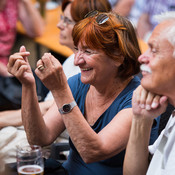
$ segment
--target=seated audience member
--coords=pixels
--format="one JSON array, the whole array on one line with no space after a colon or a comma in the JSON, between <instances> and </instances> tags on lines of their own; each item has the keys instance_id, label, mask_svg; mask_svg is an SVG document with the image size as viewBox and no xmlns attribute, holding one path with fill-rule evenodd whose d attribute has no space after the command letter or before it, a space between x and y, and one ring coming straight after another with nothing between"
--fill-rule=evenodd
<instances>
[{"instance_id":1,"label":"seated audience member","mask_svg":"<svg viewBox=\"0 0 175 175\"><path fill-rule=\"evenodd\" d=\"M1 0L0 3L0 59L0 111L12 109L19 109L21 105L21 85L17 79L9 74L7 70L8 57L9 57L16 38L17 31L16 26L18 20L21 21L28 36L32 37L41 36L44 30L44 22L39 12L35 8L31 1L32 0ZM37 84L37 94L38 92L39 101L43 100L48 90L43 86L40 80L36 78ZM14 90L12 93L12 89Z\"/></svg>"},{"instance_id":2,"label":"seated audience member","mask_svg":"<svg viewBox=\"0 0 175 175\"><path fill-rule=\"evenodd\" d=\"M135 2L135 0L109 0L110 3L112 7L113 11L123 16L129 16L131 10Z\"/></svg>"},{"instance_id":3,"label":"seated audience member","mask_svg":"<svg viewBox=\"0 0 175 175\"><path fill-rule=\"evenodd\" d=\"M30 144L49 145L67 128L70 138L70 153L67 161L63 165L69 174L100 174L105 175L122 174L122 169L125 150L129 135L132 117L131 100L133 90L140 84L138 77L133 76L139 72L139 64L137 58L141 53L133 26L126 18L112 13L101 13L96 10L86 15L86 17L74 26L72 35L75 47L75 51L74 64L80 67L81 73L74 76L67 80L62 67L58 60L49 53L45 53L42 58L37 63L36 73L48 89L52 92L55 102L43 117L36 99L35 82L28 62L25 58L30 54L21 46L19 53L10 56L8 67L9 72L16 76L22 84L23 88L22 97L22 117L28 140ZM153 130L154 135L158 130Z\"/></svg>"},{"instance_id":4,"label":"seated audience member","mask_svg":"<svg viewBox=\"0 0 175 175\"><path fill-rule=\"evenodd\" d=\"M135 28L137 28L137 24L140 17L142 13L144 6L144 4L146 0L135 0L135 1L132 7L128 16L127 16L130 21L131 21Z\"/></svg>"},{"instance_id":5,"label":"seated audience member","mask_svg":"<svg viewBox=\"0 0 175 175\"><path fill-rule=\"evenodd\" d=\"M171 11L175 9L175 1L173 0L164 1L160 0L145 0L144 7L141 15L138 21L137 29L138 35L141 38L147 42L150 36L152 31L158 23L154 17L156 15L160 14L164 12Z\"/></svg>"},{"instance_id":6,"label":"seated audience member","mask_svg":"<svg viewBox=\"0 0 175 175\"><path fill-rule=\"evenodd\" d=\"M145 0L109 0L110 3L114 12L119 13L121 15L126 17L131 21L135 28L136 28L138 20L142 12L144 5Z\"/></svg>"},{"instance_id":7,"label":"seated audience member","mask_svg":"<svg viewBox=\"0 0 175 175\"><path fill-rule=\"evenodd\" d=\"M60 36L59 41L61 44L66 46L70 48L74 51L74 46L72 36L72 31L74 24L84 18L85 14L89 11L96 10L104 11L108 11L112 10L107 0L94 0L88 1L84 0L78 1L80 0L74 0L74 3L70 0L63 0L62 5L63 16L61 18L58 24L58 28L60 29ZM18 126L22 126L21 114L21 110L6 110L8 111L4 111L0 112L0 128L6 127L9 126L15 126L17 130L17 133L16 130L15 129L16 137L20 138L15 140L11 142L9 148L10 156L5 158L6 163L9 162L13 162L15 158L15 152L14 148L12 151L11 147L17 144L18 141L23 138L24 139L26 138L24 130L20 127L19 129ZM67 79L72 76L80 72L80 71L79 67L74 65L73 60L74 62L74 54L71 55L71 56L67 58L63 65L63 70L67 78ZM53 102L53 98L51 94L51 92L50 91L45 99L45 102L40 102L40 108L43 116ZM66 138L67 140L67 133L65 132L61 136L62 140ZM60 137L56 140L60 141ZM83 8L85 10L82 10L82 6Z\"/></svg>"},{"instance_id":8,"label":"seated audience member","mask_svg":"<svg viewBox=\"0 0 175 175\"><path fill-rule=\"evenodd\" d=\"M0 3L0 54L0 76L9 76L9 74L6 66L8 62L8 58L11 53L11 50L14 44L16 35L16 26L17 20L20 20L22 23L26 32L30 37L34 37L42 35L42 34L44 30L44 23L42 18L39 13L34 7L30 0L1 0Z\"/></svg>"},{"instance_id":9,"label":"seated audience member","mask_svg":"<svg viewBox=\"0 0 175 175\"><path fill-rule=\"evenodd\" d=\"M127 175L139 174L156 175L163 175L165 174L170 175L174 175L175 169L174 163L175 147L175 129L174 122L175 124L174 111L172 114L164 130L163 130L154 144L148 147L152 123L155 118L165 111L168 102L174 106L175 106L175 68L174 70L175 64L175 12L168 12L159 16L160 23L156 26L151 35L148 42L149 47L148 51L141 55L138 60L141 64L141 69L143 76L141 82L141 86L137 88L133 94L132 106L133 110L133 116L130 137L128 142L124 164L124 174Z\"/></svg>"}]
</instances>

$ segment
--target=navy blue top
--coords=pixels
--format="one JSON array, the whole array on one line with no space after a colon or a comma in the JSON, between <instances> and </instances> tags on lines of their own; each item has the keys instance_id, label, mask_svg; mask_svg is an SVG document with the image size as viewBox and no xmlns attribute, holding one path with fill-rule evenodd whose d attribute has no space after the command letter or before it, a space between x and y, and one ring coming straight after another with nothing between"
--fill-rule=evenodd
<instances>
[{"instance_id":1,"label":"navy blue top","mask_svg":"<svg viewBox=\"0 0 175 175\"><path fill-rule=\"evenodd\" d=\"M125 150L114 156L108 159L92 163L86 164L82 159L73 144L71 140L72 139L69 139L70 147L70 153L67 161L63 163L63 165L68 172L69 175L118 175L122 175L122 169L125 151ZM139 77L135 77L127 86L117 97L105 112L102 114L91 128L97 133L101 131L114 117L118 112L126 108L131 108L131 103L132 95L134 90L140 83ZM80 79L81 74L78 74L69 79L68 82L73 94L74 98L82 113L83 114L84 114L85 106L85 100L88 90L90 86L89 84L83 84ZM156 136L156 131L158 134L158 127L154 131L152 138L154 141L157 137Z\"/></svg>"}]
</instances>

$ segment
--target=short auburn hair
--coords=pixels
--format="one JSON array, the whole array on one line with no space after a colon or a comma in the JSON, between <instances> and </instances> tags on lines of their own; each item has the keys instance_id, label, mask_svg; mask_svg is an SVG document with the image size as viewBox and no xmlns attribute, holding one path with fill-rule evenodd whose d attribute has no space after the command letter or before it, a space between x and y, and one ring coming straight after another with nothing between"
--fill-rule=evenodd
<instances>
[{"instance_id":1,"label":"short auburn hair","mask_svg":"<svg viewBox=\"0 0 175 175\"><path fill-rule=\"evenodd\" d=\"M98 24L96 20L96 16L92 17L88 17L75 24L72 35L73 36L74 46L78 46L79 42L83 47L86 44L87 47L93 50L101 50L112 59L121 64L118 69L118 71L117 76L118 76L123 79L126 79L135 74L139 73L140 69L140 64L138 61L138 57L140 56L141 52L138 42L134 27L133 27L131 23L128 19L117 14L110 12L112 13L102 13L105 14L110 18L103 24ZM100 11L98 15L101 14Z\"/></svg>"}]
</instances>

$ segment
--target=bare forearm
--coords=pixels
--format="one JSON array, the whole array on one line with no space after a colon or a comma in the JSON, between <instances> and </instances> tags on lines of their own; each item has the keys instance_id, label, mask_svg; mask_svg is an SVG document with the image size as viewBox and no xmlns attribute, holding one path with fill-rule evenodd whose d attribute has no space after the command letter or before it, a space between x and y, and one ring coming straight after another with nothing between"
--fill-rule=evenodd
<instances>
[{"instance_id":1,"label":"bare forearm","mask_svg":"<svg viewBox=\"0 0 175 175\"><path fill-rule=\"evenodd\" d=\"M119 14L123 16L128 16L130 13L132 7L135 1L136 0L120 0L114 8L113 11L114 11Z\"/></svg>"},{"instance_id":2,"label":"bare forearm","mask_svg":"<svg viewBox=\"0 0 175 175\"><path fill-rule=\"evenodd\" d=\"M2 128L8 126L21 126L22 124L21 114L21 110L7 110L9 111L4 111L0 112L0 128Z\"/></svg>"},{"instance_id":3,"label":"bare forearm","mask_svg":"<svg viewBox=\"0 0 175 175\"><path fill-rule=\"evenodd\" d=\"M147 14L143 14L139 19L137 27L137 33L139 38L144 39L144 36L151 30L151 26L149 20L149 16Z\"/></svg>"},{"instance_id":4,"label":"bare forearm","mask_svg":"<svg viewBox=\"0 0 175 175\"><path fill-rule=\"evenodd\" d=\"M48 101L40 102L39 104L42 115L44 115L48 110L51 106L53 104L54 100L46 100Z\"/></svg>"},{"instance_id":5,"label":"bare forearm","mask_svg":"<svg viewBox=\"0 0 175 175\"><path fill-rule=\"evenodd\" d=\"M124 175L133 175L138 174L145 175L148 167L148 156L149 154L148 147L150 135L152 124L152 120L148 119L144 121L145 120L137 120L133 119L132 124L130 135L130 136L127 147L126 152L124 163Z\"/></svg>"},{"instance_id":6,"label":"bare forearm","mask_svg":"<svg viewBox=\"0 0 175 175\"><path fill-rule=\"evenodd\" d=\"M0 128L2 128L8 126L20 126L22 125L21 110L22 109L17 109L19 110L9 110L0 112ZM51 100L44 102L40 102L39 104L41 111L42 115L44 115L52 104L53 102L53 100Z\"/></svg>"},{"instance_id":7,"label":"bare forearm","mask_svg":"<svg viewBox=\"0 0 175 175\"><path fill-rule=\"evenodd\" d=\"M109 150L105 151L104 145L98 134L93 131L93 130L87 122L78 107L76 105L70 113L62 115L63 120L69 134L69 135L75 146L82 158L86 163L90 163L101 160L107 158L111 154L108 154ZM71 94L71 92L69 96L69 92L65 92L62 96L61 93L57 93L60 95L55 98L56 99L60 99L56 101L58 108L62 107L63 104L72 102L73 98Z\"/></svg>"},{"instance_id":8,"label":"bare forearm","mask_svg":"<svg viewBox=\"0 0 175 175\"><path fill-rule=\"evenodd\" d=\"M0 63L0 75L3 76L10 76L10 74L7 70L7 66L1 62Z\"/></svg>"},{"instance_id":9,"label":"bare forearm","mask_svg":"<svg viewBox=\"0 0 175 175\"><path fill-rule=\"evenodd\" d=\"M27 136L29 143L33 144L37 144L42 145L47 144L47 129L43 118L40 110L37 97L36 90L35 86L34 85L29 88L23 86L22 89L22 116L23 124L25 128L27 135Z\"/></svg>"},{"instance_id":10,"label":"bare forearm","mask_svg":"<svg viewBox=\"0 0 175 175\"><path fill-rule=\"evenodd\" d=\"M101 149L102 143L99 138L97 134L92 130L83 117L80 111L77 111L80 109L74 109L74 111L72 111L72 114L65 116L63 116L64 122L70 136L70 137L79 153L84 161L87 163L89 163L100 160L101 160L103 156L104 159L104 155ZM76 114L80 113L79 114L79 115Z\"/></svg>"},{"instance_id":11,"label":"bare forearm","mask_svg":"<svg viewBox=\"0 0 175 175\"><path fill-rule=\"evenodd\" d=\"M23 25L26 31L29 36L34 37L41 36L43 34L44 30L44 22L39 12L34 6L31 2L30 0L20 0L19 11L19 18Z\"/></svg>"}]
</instances>

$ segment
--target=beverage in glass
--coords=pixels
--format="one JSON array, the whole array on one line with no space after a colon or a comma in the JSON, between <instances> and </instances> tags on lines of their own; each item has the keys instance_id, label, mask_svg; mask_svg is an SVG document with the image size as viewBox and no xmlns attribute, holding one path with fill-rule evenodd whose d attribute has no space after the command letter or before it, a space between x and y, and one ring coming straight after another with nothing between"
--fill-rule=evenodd
<instances>
[{"instance_id":1,"label":"beverage in glass","mask_svg":"<svg viewBox=\"0 0 175 175\"><path fill-rule=\"evenodd\" d=\"M43 175L44 173L44 164L43 160L41 147L37 145L29 145L31 146L18 147L17 150L17 170L19 175Z\"/></svg>"}]
</instances>

